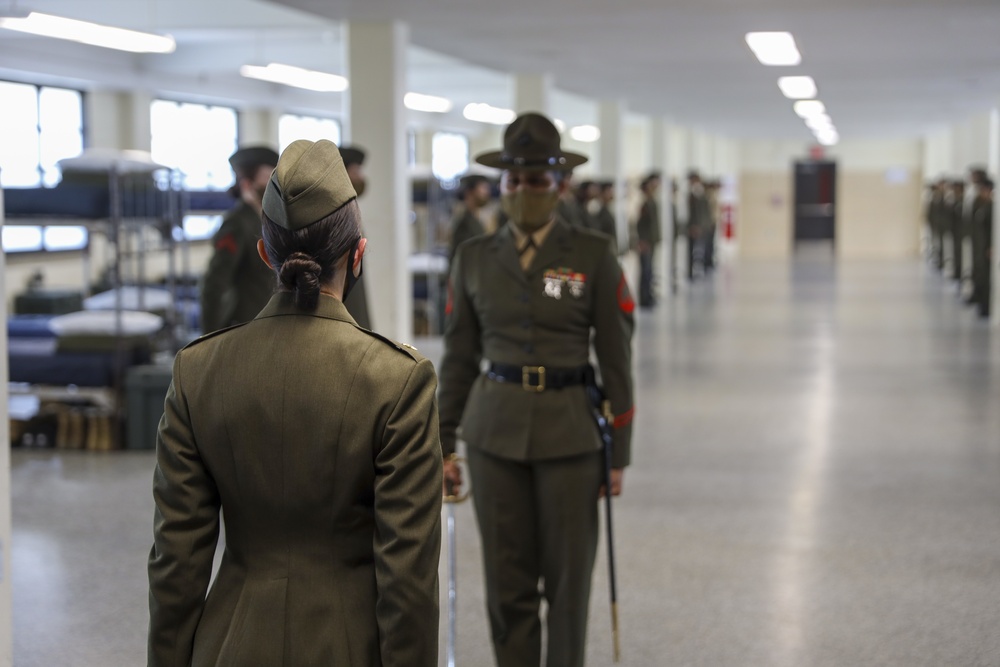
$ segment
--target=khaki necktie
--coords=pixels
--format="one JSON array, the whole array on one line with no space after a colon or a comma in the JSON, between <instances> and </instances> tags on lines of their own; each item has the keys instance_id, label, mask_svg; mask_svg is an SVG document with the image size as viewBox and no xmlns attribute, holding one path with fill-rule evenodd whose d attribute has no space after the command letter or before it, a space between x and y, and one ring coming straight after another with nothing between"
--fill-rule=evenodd
<instances>
[{"instance_id":1,"label":"khaki necktie","mask_svg":"<svg viewBox=\"0 0 1000 667\"><path fill-rule=\"evenodd\" d=\"M536 254L537 248L534 238L529 234L518 249L519 260L523 270L527 271L531 264Z\"/></svg>"}]
</instances>

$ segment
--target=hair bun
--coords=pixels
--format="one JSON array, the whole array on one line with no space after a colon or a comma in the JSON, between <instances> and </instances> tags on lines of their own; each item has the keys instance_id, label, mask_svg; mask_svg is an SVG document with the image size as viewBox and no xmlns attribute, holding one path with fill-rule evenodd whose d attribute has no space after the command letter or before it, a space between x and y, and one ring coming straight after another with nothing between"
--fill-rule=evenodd
<instances>
[{"instance_id":1,"label":"hair bun","mask_svg":"<svg viewBox=\"0 0 1000 667\"><path fill-rule=\"evenodd\" d=\"M294 291L297 306L307 309L314 309L318 300L322 267L314 258L304 252L292 252L282 264L279 273L279 279L283 286Z\"/></svg>"}]
</instances>

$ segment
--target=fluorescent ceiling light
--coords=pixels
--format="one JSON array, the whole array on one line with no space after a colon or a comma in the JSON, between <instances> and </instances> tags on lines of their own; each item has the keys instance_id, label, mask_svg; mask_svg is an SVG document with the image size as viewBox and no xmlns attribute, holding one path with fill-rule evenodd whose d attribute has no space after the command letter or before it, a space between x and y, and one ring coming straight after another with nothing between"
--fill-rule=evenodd
<instances>
[{"instance_id":1,"label":"fluorescent ceiling light","mask_svg":"<svg viewBox=\"0 0 1000 667\"><path fill-rule=\"evenodd\" d=\"M320 92L342 92L348 88L348 80L344 77L337 75L283 64L271 63L265 67L245 65L239 69L242 76Z\"/></svg>"},{"instance_id":2,"label":"fluorescent ceiling light","mask_svg":"<svg viewBox=\"0 0 1000 667\"><path fill-rule=\"evenodd\" d=\"M831 129L816 133L816 138L819 143L825 146L831 146L837 144L839 141L839 135L835 130Z\"/></svg>"},{"instance_id":3,"label":"fluorescent ceiling light","mask_svg":"<svg viewBox=\"0 0 1000 667\"><path fill-rule=\"evenodd\" d=\"M826 113L825 105L820 100L800 100L794 104L793 108L796 114L802 118L808 118L822 115Z\"/></svg>"},{"instance_id":4,"label":"fluorescent ceiling light","mask_svg":"<svg viewBox=\"0 0 1000 667\"><path fill-rule=\"evenodd\" d=\"M570 135L574 140L587 143L592 142L596 142L601 136L600 130L598 127L591 125L583 125L579 126L576 126L570 129Z\"/></svg>"},{"instance_id":5,"label":"fluorescent ceiling light","mask_svg":"<svg viewBox=\"0 0 1000 667\"><path fill-rule=\"evenodd\" d=\"M745 35L746 42L757 58L762 64L770 66L791 66L800 64L801 56L796 46L793 36L787 32L752 32Z\"/></svg>"},{"instance_id":6,"label":"fluorescent ceiling light","mask_svg":"<svg viewBox=\"0 0 1000 667\"><path fill-rule=\"evenodd\" d=\"M161 35L130 30L36 12L32 12L26 17L0 17L0 27L12 30L96 46L138 53L172 53L176 47L175 39L168 35Z\"/></svg>"},{"instance_id":7,"label":"fluorescent ceiling light","mask_svg":"<svg viewBox=\"0 0 1000 667\"><path fill-rule=\"evenodd\" d=\"M463 115L466 119L474 121L499 125L506 125L512 122L516 117L516 113L512 110L495 107L484 103L471 103L466 105L463 111Z\"/></svg>"},{"instance_id":8,"label":"fluorescent ceiling light","mask_svg":"<svg viewBox=\"0 0 1000 667\"><path fill-rule=\"evenodd\" d=\"M805 124L812 130L817 132L826 129L831 129L834 127L831 117L825 114L814 116L805 119Z\"/></svg>"},{"instance_id":9,"label":"fluorescent ceiling light","mask_svg":"<svg viewBox=\"0 0 1000 667\"><path fill-rule=\"evenodd\" d=\"M817 87L814 80L809 76L788 76L778 78L778 85L784 96L790 99L801 100L814 99L817 95Z\"/></svg>"},{"instance_id":10,"label":"fluorescent ceiling light","mask_svg":"<svg viewBox=\"0 0 1000 667\"><path fill-rule=\"evenodd\" d=\"M405 94L404 99L404 105L408 108L412 110L433 113L446 113L452 109L453 105L449 99L441 97L411 92Z\"/></svg>"}]
</instances>

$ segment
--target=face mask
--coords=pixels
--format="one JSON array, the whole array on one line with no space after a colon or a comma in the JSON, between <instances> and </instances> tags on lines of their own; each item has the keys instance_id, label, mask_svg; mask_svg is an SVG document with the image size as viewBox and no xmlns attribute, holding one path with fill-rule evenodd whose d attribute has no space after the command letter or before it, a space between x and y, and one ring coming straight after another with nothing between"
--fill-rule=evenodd
<instances>
[{"instance_id":1,"label":"face mask","mask_svg":"<svg viewBox=\"0 0 1000 667\"><path fill-rule=\"evenodd\" d=\"M359 270L357 275L354 274L353 267L353 260L360 243L362 237L359 237L352 246L348 256L347 271L345 279L342 301L346 301L349 293L358 282L363 274L363 258L359 266Z\"/></svg>"},{"instance_id":2,"label":"face mask","mask_svg":"<svg viewBox=\"0 0 1000 667\"><path fill-rule=\"evenodd\" d=\"M511 221L524 231L530 233L539 229L549 222L559 198L558 190L539 193L527 192L518 192L511 194L502 194L501 203L503 210Z\"/></svg>"}]
</instances>

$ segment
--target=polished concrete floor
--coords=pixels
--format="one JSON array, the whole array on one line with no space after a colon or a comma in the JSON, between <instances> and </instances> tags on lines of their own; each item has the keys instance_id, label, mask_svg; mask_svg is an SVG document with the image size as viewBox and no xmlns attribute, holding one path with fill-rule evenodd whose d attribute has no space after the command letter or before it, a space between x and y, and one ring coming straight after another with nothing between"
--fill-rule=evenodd
<instances>
[{"instance_id":1,"label":"polished concrete floor","mask_svg":"<svg viewBox=\"0 0 1000 667\"><path fill-rule=\"evenodd\" d=\"M953 288L917 262L835 264L821 256L786 263L743 263L725 268L710 282L697 283L639 318L635 343L638 405L634 457L616 513L623 665L732 667L1000 666L1000 332L992 332L959 304ZM138 665L143 663L146 619L145 559L151 542L150 453L85 454L15 451L13 460L15 664L21 667ZM478 538L469 504L456 508L459 582L457 658L461 667L492 665L482 601ZM595 571L588 650L589 665L611 664L607 580L602 559ZM428 340L417 343L432 359L440 356L440 343Z\"/></svg>"}]
</instances>

